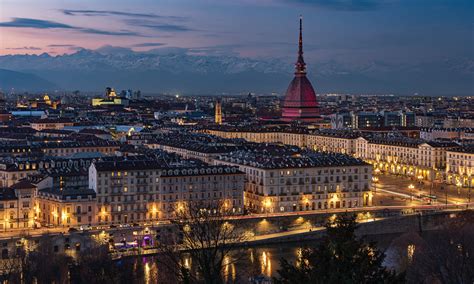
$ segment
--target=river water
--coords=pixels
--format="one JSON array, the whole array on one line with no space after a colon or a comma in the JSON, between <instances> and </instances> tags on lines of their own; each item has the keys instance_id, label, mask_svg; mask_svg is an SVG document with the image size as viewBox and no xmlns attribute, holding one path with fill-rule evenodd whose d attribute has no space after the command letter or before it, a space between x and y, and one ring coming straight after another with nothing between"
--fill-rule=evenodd
<instances>
[{"instance_id":1,"label":"river water","mask_svg":"<svg viewBox=\"0 0 474 284\"><path fill-rule=\"evenodd\" d=\"M270 245L256 246L243 249L239 254L239 260L234 262L228 259L224 259L225 267L225 276L228 283L249 283L249 277L260 275L271 277L278 276L278 270L280 267L280 259L285 258L291 262L295 262L300 254L303 247L313 247L318 243L314 242L307 242L289 243L274 245ZM146 283L173 283L174 281L163 280L161 273L160 265L157 256L146 256L138 258L130 258L119 261L118 265L124 261L141 262L140 268L143 274ZM385 251L389 248L391 241L400 235L398 234L392 234L388 235L378 235L366 237L365 240L375 242L377 246L380 250ZM191 258L184 258L182 262L192 270L194 266Z\"/></svg>"}]
</instances>

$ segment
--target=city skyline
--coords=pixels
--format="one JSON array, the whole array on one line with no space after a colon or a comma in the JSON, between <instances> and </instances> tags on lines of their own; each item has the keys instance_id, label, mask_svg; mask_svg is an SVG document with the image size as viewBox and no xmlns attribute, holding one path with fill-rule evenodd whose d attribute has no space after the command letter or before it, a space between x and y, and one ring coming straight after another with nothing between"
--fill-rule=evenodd
<instances>
[{"instance_id":1,"label":"city skyline","mask_svg":"<svg viewBox=\"0 0 474 284\"><path fill-rule=\"evenodd\" d=\"M0 283L273 283L474 283L474 217L472 193L474 182L474 37L472 0L93 0L75 1L52 0L2 0L0 7L0 259Z\"/></svg>"}]
</instances>

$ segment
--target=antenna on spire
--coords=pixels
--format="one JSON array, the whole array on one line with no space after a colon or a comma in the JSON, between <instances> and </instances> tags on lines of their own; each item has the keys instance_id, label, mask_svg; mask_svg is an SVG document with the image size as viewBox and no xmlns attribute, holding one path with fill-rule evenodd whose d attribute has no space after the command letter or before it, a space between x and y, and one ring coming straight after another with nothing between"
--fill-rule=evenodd
<instances>
[{"instance_id":1,"label":"antenna on spire","mask_svg":"<svg viewBox=\"0 0 474 284\"><path fill-rule=\"evenodd\" d=\"M300 15L300 19L299 36L299 54L303 54L302 33L302 23L303 17L304 16Z\"/></svg>"},{"instance_id":2,"label":"antenna on spire","mask_svg":"<svg viewBox=\"0 0 474 284\"><path fill-rule=\"evenodd\" d=\"M295 74L306 74L306 65L303 58L303 47L302 28L302 19L303 19L302 15L300 15L300 19L299 34L299 41L298 58L296 64L295 63L296 70Z\"/></svg>"}]
</instances>

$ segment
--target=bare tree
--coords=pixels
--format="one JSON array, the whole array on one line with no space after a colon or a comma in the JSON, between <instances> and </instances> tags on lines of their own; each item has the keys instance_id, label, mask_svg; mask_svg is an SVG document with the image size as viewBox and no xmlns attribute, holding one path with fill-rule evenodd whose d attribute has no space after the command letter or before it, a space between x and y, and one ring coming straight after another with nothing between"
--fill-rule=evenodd
<instances>
[{"instance_id":1,"label":"bare tree","mask_svg":"<svg viewBox=\"0 0 474 284\"><path fill-rule=\"evenodd\" d=\"M474 241L474 212L470 211L465 211L457 214L456 218L447 221L447 225L439 231L428 233L423 236L423 243L414 250L412 263L407 268L406 278L408 283L474 283Z\"/></svg>"},{"instance_id":2,"label":"bare tree","mask_svg":"<svg viewBox=\"0 0 474 284\"><path fill-rule=\"evenodd\" d=\"M4 258L0 260L0 283L20 283L21 277L21 267L23 254L23 250L18 250L15 254Z\"/></svg>"},{"instance_id":3,"label":"bare tree","mask_svg":"<svg viewBox=\"0 0 474 284\"><path fill-rule=\"evenodd\" d=\"M174 208L176 226L178 231L170 235L159 243L159 247L162 254L161 263L182 282L204 283L215 284L223 283L231 277L232 266L244 256L244 252L238 249L241 244L247 240L246 235L240 220L223 201L216 204L211 204L200 202L191 202L186 204L181 204Z\"/></svg>"},{"instance_id":4,"label":"bare tree","mask_svg":"<svg viewBox=\"0 0 474 284\"><path fill-rule=\"evenodd\" d=\"M21 265L22 283L68 283L69 279L69 266L72 262L72 258L63 253L55 252L50 236L46 235L39 240L39 245L32 251L26 252L18 258L22 261Z\"/></svg>"}]
</instances>

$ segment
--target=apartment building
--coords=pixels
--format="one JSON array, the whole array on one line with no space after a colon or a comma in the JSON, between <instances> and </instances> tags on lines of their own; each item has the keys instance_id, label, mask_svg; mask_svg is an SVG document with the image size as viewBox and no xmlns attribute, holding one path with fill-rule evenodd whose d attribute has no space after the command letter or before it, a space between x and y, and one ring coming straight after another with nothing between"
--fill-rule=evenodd
<instances>
[{"instance_id":1,"label":"apartment building","mask_svg":"<svg viewBox=\"0 0 474 284\"><path fill-rule=\"evenodd\" d=\"M305 151L298 151L293 148L265 146L265 149L244 150L222 155L213 162L217 165L223 165L236 166L246 174L245 195L245 206L254 212L287 212L311 210L322 210L330 208L347 208L367 206L372 205L371 181L372 175L372 166L358 159L346 155Z\"/></svg>"},{"instance_id":2,"label":"apartment building","mask_svg":"<svg viewBox=\"0 0 474 284\"><path fill-rule=\"evenodd\" d=\"M97 193L97 220L98 224L113 223L129 223L148 222L173 217L176 209L182 207L188 202L206 202L210 205L219 201L224 201L236 214L243 213L243 204L244 174L235 167L198 165L192 166L169 166L157 160L125 160L120 162L110 161L103 161L92 164L89 169L89 187Z\"/></svg>"},{"instance_id":3,"label":"apartment building","mask_svg":"<svg viewBox=\"0 0 474 284\"><path fill-rule=\"evenodd\" d=\"M177 154L186 159L197 159L207 163L212 163L213 159L224 153L244 148L244 146L249 143L242 139L229 139L213 136L207 134L174 132L174 133L165 134L154 139L151 139L144 144L151 149L157 149Z\"/></svg>"},{"instance_id":4,"label":"apartment building","mask_svg":"<svg viewBox=\"0 0 474 284\"><path fill-rule=\"evenodd\" d=\"M398 174L412 176L421 179L442 181L444 170L446 166L446 151L456 146L456 144L451 142L438 142L415 139L395 137L368 138L358 137L355 142L356 150L355 156L371 163L376 169L394 174Z\"/></svg>"},{"instance_id":5,"label":"apartment building","mask_svg":"<svg viewBox=\"0 0 474 284\"><path fill-rule=\"evenodd\" d=\"M312 130L293 132L272 132L269 136L265 131L243 132L232 129L213 129L204 131L211 134L229 138L242 138L251 141L257 141L267 143L280 143L297 146L318 151L347 154L364 160L372 164L381 171L415 177L419 179L443 181L445 179L446 151L458 145L452 142L444 142L430 141L402 136L391 137L351 131L329 130Z\"/></svg>"},{"instance_id":6,"label":"apartment building","mask_svg":"<svg viewBox=\"0 0 474 284\"><path fill-rule=\"evenodd\" d=\"M57 157L66 157L81 153L101 153L105 155L112 155L119 150L120 146L119 142L100 140L94 139L96 140L76 141L44 142L37 142L28 144L24 143L16 144L6 143L0 145L0 155L9 157L22 156L30 157L36 155L45 155Z\"/></svg>"},{"instance_id":7,"label":"apartment building","mask_svg":"<svg viewBox=\"0 0 474 284\"><path fill-rule=\"evenodd\" d=\"M474 147L458 147L460 148L451 149L447 151L446 167L446 179L447 183L452 184L459 186L466 187L472 187L474 184Z\"/></svg>"},{"instance_id":8,"label":"apartment building","mask_svg":"<svg viewBox=\"0 0 474 284\"><path fill-rule=\"evenodd\" d=\"M60 130L66 127L67 126L73 126L74 122L68 119L51 119L47 118L49 119L40 119L30 122L30 127L38 131L40 131L46 129L51 129Z\"/></svg>"},{"instance_id":9,"label":"apartment building","mask_svg":"<svg viewBox=\"0 0 474 284\"><path fill-rule=\"evenodd\" d=\"M45 172L52 177L51 187L55 182L59 184L67 180L77 178L73 176L67 177L74 171L79 171L82 169L88 169L92 162L100 158L77 158L71 159L59 157L57 158L38 158L32 157L29 159L18 159L16 158L0 160L0 187L9 187L21 180L41 172Z\"/></svg>"},{"instance_id":10,"label":"apartment building","mask_svg":"<svg viewBox=\"0 0 474 284\"><path fill-rule=\"evenodd\" d=\"M37 191L34 185L26 181L21 181L9 187L0 188L0 231L14 229L26 229L35 227L37 215L36 216L35 201Z\"/></svg>"}]
</instances>

